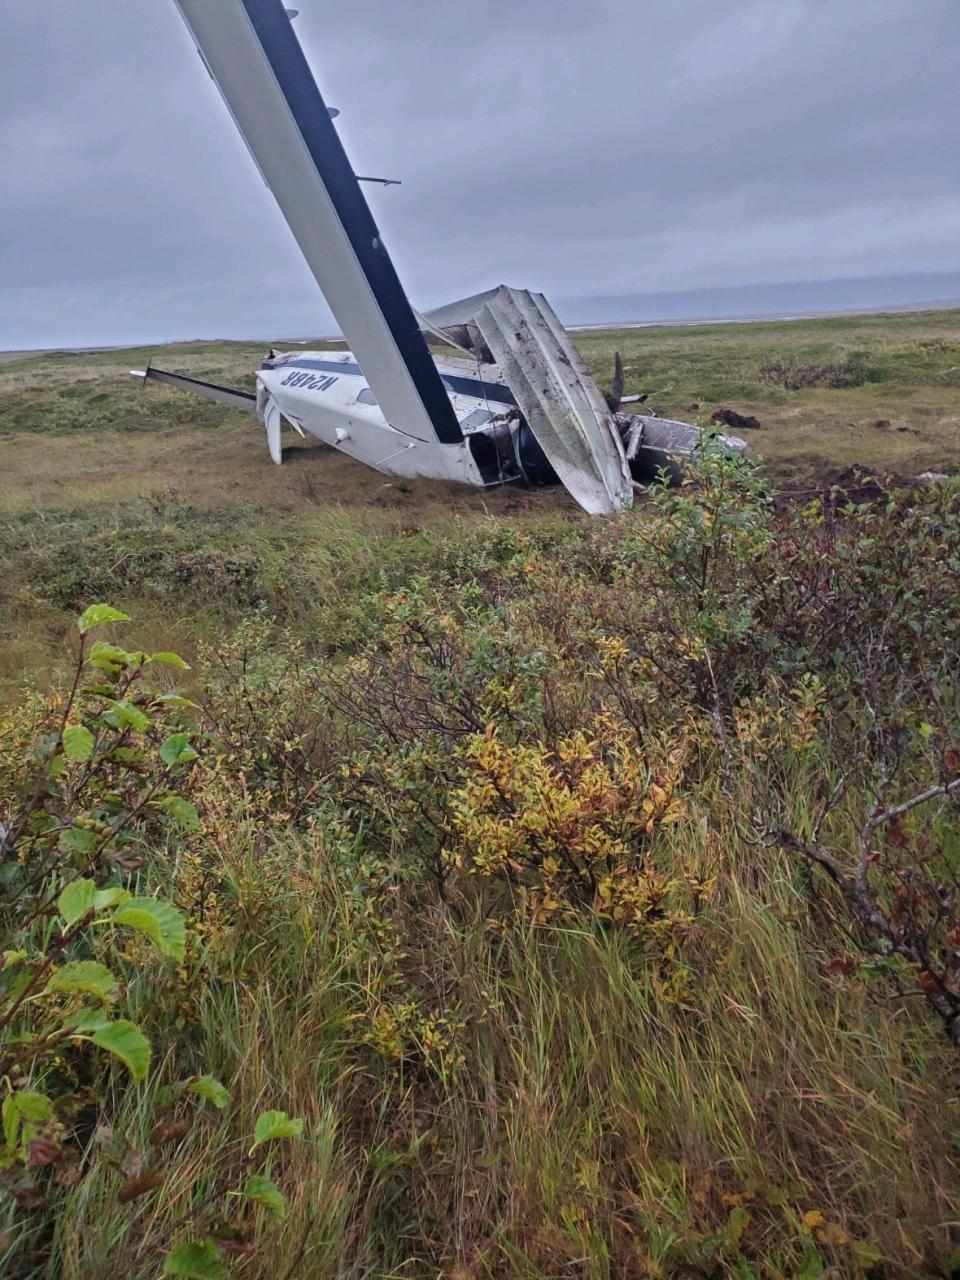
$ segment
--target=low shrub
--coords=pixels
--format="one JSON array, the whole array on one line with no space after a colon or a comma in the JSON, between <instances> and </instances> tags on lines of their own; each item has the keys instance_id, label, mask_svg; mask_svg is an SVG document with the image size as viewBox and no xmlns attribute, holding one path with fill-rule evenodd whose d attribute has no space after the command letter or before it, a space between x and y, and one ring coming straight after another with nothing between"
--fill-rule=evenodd
<instances>
[{"instance_id":1,"label":"low shrub","mask_svg":"<svg viewBox=\"0 0 960 1280\"><path fill-rule=\"evenodd\" d=\"M33 695L5 721L0 760L4 857L6 1168L0 1179L8 1275L171 1274L364 1276L745 1275L948 1277L956 1264L950 1232L959 1169L953 1130L960 990L958 670L960 666L960 489L951 483L857 507L836 501L775 510L751 466L708 450L681 490L661 490L618 524L546 522L530 531L493 522L463 540L407 547L378 582L368 574L345 645L331 648L336 600L314 646L259 611L201 654L189 702L151 683L159 655L131 654L112 641L82 650L72 694ZM136 1033L114 1070L100 1027L120 1018ZM283 1144L256 1141L273 1124Z\"/></svg>"},{"instance_id":2,"label":"low shrub","mask_svg":"<svg viewBox=\"0 0 960 1280\"><path fill-rule=\"evenodd\" d=\"M140 1023L127 1016L146 1004L146 1022L158 1023L166 974L175 967L183 980L193 966L183 915L170 901L143 890L137 881L146 849L165 849L198 826L198 810L185 796L199 755L185 726L196 707L188 699L153 689L148 676L156 666L185 667L177 654L132 652L107 640L88 641L92 631L130 619L103 604L90 606L78 620L80 640L72 688L61 698L32 700L26 717L11 716L4 738L0 790L4 819L0 827L0 897L4 948L0 977L0 1063L4 1084L0 1186L8 1203L30 1213L115 1170L121 1177L116 1203L128 1205L158 1190L171 1175L168 1146L196 1123L192 1115L204 1102L223 1110L231 1097L218 1079L203 1071L166 1085L158 1098L155 1127L135 1145L114 1130L112 1096L137 1089L149 1076L155 1049ZM253 1153L270 1142L298 1136L304 1124L277 1110L261 1112L255 1123L245 1182L231 1191L225 1162L212 1159L204 1171L206 1196L170 1233L163 1273L186 1276L224 1274L220 1214L232 1195L281 1215L286 1200ZM29 1274L49 1256L49 1231L31 1229L28 1217L0 1239L0 1248L18 1258L17 1273ZM240 1240L256 1228L255 1213L230 1234ZM118 1081L94 1051L116 1060L125 1073ZM126 1247L138 1243L136 1229Z\"/></svg>"},{"instance_id":3,"label":"low shrub","mask_svg":"<svg viewBox=\"0 0 960 1280\"><path fill-rule=\"evenodd\" d=\"M793 391L814 388L827 388L840 389L856 387L874 379L874 373L865 352L852 352L840 360L818 364L801 361L792 356L779 357L759 366L759 380Z\"/></svg>"}]
</instances>

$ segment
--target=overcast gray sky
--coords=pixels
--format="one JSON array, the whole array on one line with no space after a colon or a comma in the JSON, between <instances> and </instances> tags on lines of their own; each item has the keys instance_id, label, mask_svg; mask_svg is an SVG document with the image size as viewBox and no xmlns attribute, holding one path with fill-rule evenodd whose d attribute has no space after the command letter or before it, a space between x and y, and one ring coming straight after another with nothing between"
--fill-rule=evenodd
<instances>
[{"instance_id":1,"label":"overcast gray sky","mask_svg":"<svg viewBox=\"0 0 960 1280\"><path fill-rule=\"evenodd\" d=\"M384 238L413 302L424 308L502 282L545 290L569 321L594 298L770 282L960 271L960 0L331 0L299 0L296 28L327 101L343 110L337 124L357 172L402 177L403 187L366 188ZM1 0L0 22L0 348L192 337L329 333L330 315L192 46L171 0Z\"/></svg>"}]
</instances>

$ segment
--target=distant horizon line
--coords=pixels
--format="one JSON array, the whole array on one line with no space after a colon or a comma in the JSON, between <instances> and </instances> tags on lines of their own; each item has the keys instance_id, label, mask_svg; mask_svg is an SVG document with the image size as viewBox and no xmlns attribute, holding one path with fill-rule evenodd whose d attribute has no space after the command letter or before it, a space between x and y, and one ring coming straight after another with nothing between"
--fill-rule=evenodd
<instances>
[{"instance_id":1,"label":"distant horizon line","mask_svg":"<svg viewBox=\"0 0 960 1280\"><path fill-rule=\"evenodd\" d=\"M625 318L585 319L564 321L565 327L574 333L618 329L761 323L782 323L803 320L960 310L960 295L902 302L881 302L855 306L820 306L749 310L741 313L720 311ZM60 351L81 353L201 343L341 342L343 335L334 333L325 336L313 335L306 339L273 335L227 337L223 336L143 339L135 341L87 344L75 343L0 349L4 356L40 354ZM790 289L812 289L861 284L881 285L882 281L915 279L919 277L864 278L841 280L736 286L631 295L621 295L623 302L632 301L640 307L641 300L719 297L740 294ZM580 300L586 311L591 304L616 303L616 294ZM949 272L936 276L953 280L960 286L960 273Z\"/></svg>"},{"instance_id":2,"label":"distant horizon line","mask_svg":"<svg viewBox=\"0 0 960 1280\"><path fill-rule=\"evenodd\" d=\"M601 322L573 323L564 326L573 332L578 332L622 328L667 327L684 327L706 325L789 322L810 319L841 318L847 316L866 316L960 310L960 296L951 298L875 306L807 310L793 309L788 312L762 312L713 316L708 315L637 320L609 320Z\"/></svg>"}]
</instances>

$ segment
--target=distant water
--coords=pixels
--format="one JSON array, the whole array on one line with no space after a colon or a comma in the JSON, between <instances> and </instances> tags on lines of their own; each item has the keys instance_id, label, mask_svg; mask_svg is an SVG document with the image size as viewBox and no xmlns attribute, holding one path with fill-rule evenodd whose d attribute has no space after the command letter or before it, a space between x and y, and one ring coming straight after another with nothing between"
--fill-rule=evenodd
<instances>
[{"instance_id":1,"label":"distant water","mask_svg":"<svg viewBox=\"0 0 960 1280\"><path fill-rule=\"evenodd\" d=\"M960 310L960 297L947 299L879 307L849 308L832 310L798 311L790 313L761 313L749 315L709 316L692 316L623 321L607 321L600 323L565 325L570 332L582 332L667 326L690 327L712 325L787 322L833 317L878 315L921 312L931 310Z\"/></svg>"},{"instance_id":2,"label":"distant water","mask_svg":"<svg viewBox=\"0 0 960 1280\"><path fill-rule=\"evenodd\" d=\"M933 275L912 275L767 284L627 295L606 295L552 300L564 323L573 328L633 327L660 323L687 324L799 319L821 316L960 307L960 271Z\"/></svg>"},{"instance_id":3,"label":"distant water","mask_svg":"<svg viewBox=\"0 0 960 1280\"><path fill-rule=\"evenodd\" d=\"M661 324L691 325L798 319L822 316L960 308L960 271L941 273L736 286L666 292L566 297L548 289L549 298L565 325L572 329L632 328ZM158 338L155 342L141 339L135 343L90 346L76 345L67 349L89 352L167 344L171 339ZM266 337L230 337L228 341L296 343L294 337L278 338L275 333ZM0 352L0 356L7 356L51 348L26 348L19 351ZM336 334L324 339L311 336L309 342L338 341ZM190 341L218 340L215 335L197 336ZM189 331L189 319L185 317L183 331Z\"/></svg>"}]
</instances>

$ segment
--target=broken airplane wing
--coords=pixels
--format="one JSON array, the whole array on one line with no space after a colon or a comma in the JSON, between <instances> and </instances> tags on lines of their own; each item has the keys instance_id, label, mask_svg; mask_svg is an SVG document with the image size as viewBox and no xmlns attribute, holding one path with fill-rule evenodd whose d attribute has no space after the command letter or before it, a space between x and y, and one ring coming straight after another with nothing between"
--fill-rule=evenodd
<instances>
[{"instance_id":1,"label":"broken airplane wing","mask_svg":"<svg viewBox=\"0 0 960 1280\"><path fill-rule=\"evenodd\" d=\"M413 313L281 0L175 0L206 64L349 344L389 422L418 439L457 444L464 438Z\"/></svg>"},{"instance_id":2,"label":"broken airplane wing","mask_svg":"<svg viewBox=\"0 0 960 1280\"><path fill-rule=\"evenodd\" d=\"M291 25L291 12L278 0L174 0L256 164L274 196L351 350L346 352L270 353L257 375L257 397L152 369L144 377L254 411L266 426L272 458L281 461L280 431L283 420L386 474L451 479L478 486L508 483L563 484L580 505L593 514L616 512L632 504L633 482L620 416L612 414L574 344L542 295L503 286L423 316L416 315L401 285L335 127ZM427 339L458 345L469 361L429 352ZM633 459L644 446L635 430L630 438Z\"/></svg>"}]
</instances>

